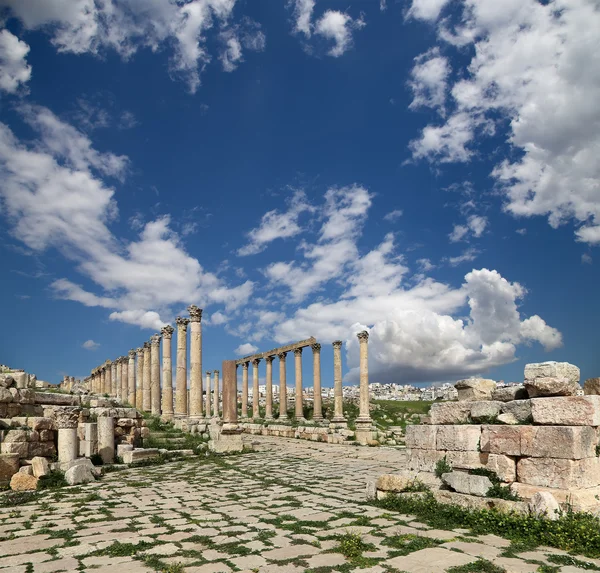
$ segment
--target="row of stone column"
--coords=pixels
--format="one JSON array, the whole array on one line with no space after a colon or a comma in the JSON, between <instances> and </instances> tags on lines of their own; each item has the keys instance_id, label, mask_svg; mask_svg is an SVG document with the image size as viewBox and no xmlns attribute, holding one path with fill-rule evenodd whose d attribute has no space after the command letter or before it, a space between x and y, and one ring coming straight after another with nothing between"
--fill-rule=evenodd
<instances>
[{"instance_id":1,"label":"row of stone column","mask_svg":"<svg viewBox=\"0 0 600 573\"><path fill-rule=\"evenodd\" d=\"M202 366L202 337L201 324L202 310L195 305L188 306L189 318L176 317L177 336L175 386L175 393L173 389L172 354L172 337L175 329L170 325L163 327L160 334L155 334L139 348L130 350L127 357L122 356L113 361L109 360L92 371L89 383L91 391L98 394L107 394L127 402L138 409L169 418L176 416L204 417ZM215 388L213 409L210 403L210 379L207 378L206 416L210 416L212 411L218 413L218 371L215 371ZM187 366L187 335L188 325L190 325L190 384L188 401ZM160 359L160 350L162 340L162 369Z\"/></svg>"}]
</instances>

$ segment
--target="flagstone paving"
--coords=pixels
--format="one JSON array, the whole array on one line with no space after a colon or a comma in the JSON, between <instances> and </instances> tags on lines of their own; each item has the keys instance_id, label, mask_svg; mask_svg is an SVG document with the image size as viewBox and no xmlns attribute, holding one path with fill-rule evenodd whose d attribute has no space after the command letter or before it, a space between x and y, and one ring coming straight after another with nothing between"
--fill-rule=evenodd
<instances>
[{"instance_id":1,"label":"flagstone paving","mask_svg":"<svg viewBox=\"0 0 600 573\"><path fill-rule=\"evenodd\" d=\"M441 573L486 559L509 573L533 573L559 550L541 548L519 556L506 552L509 542L493 535L474 537L464 530L444 531L432 530L411 516L390 513L365 503L365 482L380 475L405 468L405 453L389 448L364 448L252 436L256 453L217 459L197 459L106 474L97 483L51 491L36 502L18 507L0 509L0 573L46 573L80 571L115 573L115 566L130 573L153 571L197 573L322 573L359 571L363 573ZM348 561L339 549L339 535L356 532L367 547L359 560ZM549 570L566 573L581 570L570 565ZM581 558L592 565L600 566L598 561ZM412 553L400 548L411 543ZM488 571L473 566L469 571Z\"/></svg>"}]
</instances>

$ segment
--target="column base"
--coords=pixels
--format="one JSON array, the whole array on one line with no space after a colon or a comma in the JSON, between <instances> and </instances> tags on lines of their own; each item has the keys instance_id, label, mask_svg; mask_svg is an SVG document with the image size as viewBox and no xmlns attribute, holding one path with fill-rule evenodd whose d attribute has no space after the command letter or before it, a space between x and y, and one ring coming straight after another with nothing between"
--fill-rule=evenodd
<instances>
[{"instance_id":1,"label":"column base","mask_svg":"<svg viewBox=\"0 0 600 573\"><path fill-rule=\"evenodd\" d=\"M274 416L272 415L266 415L264 419L269 421L274 419Z\"/></svg>"},{"instance_id":2,"label":"column base","mask_svg":"<svg viewBox=\"0 0 600 573\"><path fill-rule=\"evenodd\" d=\"M161 415L161 419L165 421L170 421L174 419L174 414L172 413L164 413Z\"/></svg>"},{"instance_id":3,"label":"column base","mask_svg":"<svg viewBox=\"0 0 600 573\"><path fill-rule=\"evenodd\" d=\"M375 441L376 437L376 433L373 427L371 418L357 418L355 423L356 427L355 433L356 441L361 445L370 445ZM376 443L372 445L378 445Z\"/></svg>"}]
</instances>

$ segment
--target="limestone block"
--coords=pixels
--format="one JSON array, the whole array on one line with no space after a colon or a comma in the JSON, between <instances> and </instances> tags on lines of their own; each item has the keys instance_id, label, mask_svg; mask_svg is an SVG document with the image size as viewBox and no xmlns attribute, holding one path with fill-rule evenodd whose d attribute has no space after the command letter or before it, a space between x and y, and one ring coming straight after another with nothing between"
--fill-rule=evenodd
<instances>
[{"instance_id":1,"label":"limestone block","mask_svg":"<svg viewBox=\"0 0 600 573\"><path fill-rule=\"evenodd\" d=\"M580 371L578 367L567 362L563 362L547 361L549 362L525 364L524 377L526 381L538 378L566 378L572 382L578 383L580 379Z\"/></svg>"},{"instance_id":2,"label":"limestone block","mask_svg":"<svg viewBox=\"0 0 600 573\"><path fill-rule=\"evenodd\" d=\"M145 427L144 426L141 430L140 435L142 439L148 438L150 436L150 432L149 428Z\"/></svg>"},{"instance_id":3,"label":"limestone block","mask_svg":"<svg viewBox=\"0 0 600 573\"><path fill-rule=\"evenodd\" d=\"M84 465L77 465L68 469L65 473L65 479L69 485L76 485L95 481L95 477L90 470L90 468Z\"/></svg>"},{"instance_id":4,"label":"limestone block","mask_svg":"<svg viewBox=\"0 0 600 573\"><path fill-rule=\"evenodd\" d=\"M31 459L31 465L34 476L39 478L48 474L49 472L49 465L47 459L44 457L36 456Z\"/></svg>"},{"instance_id":5,"label":"limestone block","mask_svg":"<svg viewBox=\"0 0 600 573\"><path fill-rule=\"evenodd\" d=\"M2 453L0 456L0 481L8 481L13 475L19 471L19 460L20 456L18 454L14 454Z\"/></svg>"},{"instance_id":6,"label":"limestone block","mask_svg":"<svg viewBox=\"0 0 600 573\"><path fill-rule=\"evenodd\" d=\"M443 402L431 404L430 415L431 424L435 425L444 424L462 424L467 423L470 419L470 414L471 406L470 402Z\"/></svg>"},{"instance_id":7,"label":"limestone block","mask_svg":"<svg viewBox=\"0 0 600 573\"><path fill-rule=\"evenodd\" d=\"M438 425L410 425L406 427L406 448L432 449L436 449L436 438Z\"/></svg>"},{"instance_id":8,"label":"limestone block","mask_svg":"<svg viewBox=\"0 0 600 573\"><path fill-rule=\"evenodd\" d=\"M445 457L445 452L433 450L412 449L407 451L407 458L408 468L411 470L433 472L437 462Z\"/></svg>"},{"instance_id":9,"label":"limestone block","mask_svg":"<svg viewBox=\"0 0 600 573\"><path fill-rule=\"evenodd\" d=\"M496 384L493 380L480 378L471 378L471 379L458 380L455 386L458 392L458 401L491 400L492 392L496 389Z\"/></svg>"},{"instance_id":10,"label":"limestone block","mask_svg":"<svg viewBox=\"0 0 600 573\"><path fill-rule=\"evenodd\" d=\"M81 400L78 396L74 396L69 394L58 394L47 392L34 392L35 400L36 404L41 404L45 406L62 406L69 407L80 406Z\"/></svg>"},{"instance_id":11,"label":"limestone block","mask_svg":"<svg viewBox=\"0 0 600 573\"><path fill-rule=\"evenodd\" d=\"M471 451L478 451L481 434L481 426L477 425L441 425L437 427L436 446L436 450Z\"/></svg>"},{"instance_id":12,"label":"limestone block","mask_svg":"<svg viewBox=\"0 0 600 573\"><path fill-rule=\"evenodd\" d=\"M51 430L53 427L53 421L51 418L39 417L27 417L27 426L33 430L37 431L46 430Z\"/></svg>"},{"instance_id":13,"label":"limestone block","mask_svg":"<svg viewBox=\"0 0 600 573\"><path fill-rule=\"evenodd\" d=\"M28 442L2 442L0 445L0 453L5 454L18 454L22 458L28 458Z\"/></svg>"},{"instance_id":14,"label":"limestone block","mask_svg":"<svg viewBox=\"0 0 600 573\"><path fill-rule=\"evenodd\" d=\"M99 417L97 421L98 447L98 452L103 459L104 463L109 464L114 462L115 449L114 418L110 417Z\"/></svg>"},{"instance_id":15,"label":"limestone block","mask_svg":"<svg viewBox=\"0 0 600 573\"><path fill-rule=\"evenodd\" d=\"M581 394L581 386L576 382L574 382L565 377L559 378L553 378L548 377L544 378L536 378L533 380L526 380L525 385L530 398L541 397L568 396L576 396Z\"/></svg>"},{"instance_id":16,"label":"limestone block","mask_svg":"<svg viewBox=\"0 0 600 573\"><path fill-rule=\"evenodd\" d=\"M222 434L216 439L211 439L208 443L209 450L215 453L228 453L243 452L243 443L241 434Z\"/></svg>"},{"instance_id":17,"label":"limestone block","mask_svg":"<svg viewBox=\"0 0 600 573\"><path fill-rule=\"evenodd\" d=\"M17 472L12 477L10 481L10 488L14 491L24 491L37 490L38 480L35 476L28 475L23 473Z\"/></svg>"},{"instance_id":18,"label":"limestone block","mask_svg":"<svg viewBox=\"0 0 600 573\"><path fill-rule=\"evenodd\" d=\"M559 504L552 494L548 492L537 492L532 498L529 504L530 513L538 517L546 517L547 519L554 520L558 519L560 512L560 508Z\"/></svg>"},{"instance_id":19,"label":"limestone block","mask_svg":"<svg viewBox=\"0 0 600 573\"><path fill-rule=\"evenodd\" d=\"M29 466L23 466L19 468L19 473L24 473L24 474L33 476L34 475L32 466L28 465Z\"/></svg>"},{"instance_id":20,"label":"limestone block","mask_svg":"<svg viewBox=\"0 0 600 573\"><path fill-rule=\"evenodd\" d=\"M0 388L5 388L5 389L15 385L16 384L15 380L12 375L8 374L0 374Z\"/></svg>"},{"instance_id":21,"label":"limestone block","mask_svg":"<svg viewBox=\"0 0 600 573\"><path fill-rule=\"evenodd\" d=\"M117 421L116 425L120 427L131 427L136 425L136 420L131 418L119 418Z\"/></svg>"},{"instance_id":22,"label":"limestone block","mask_svg":"<svg viewBox=\"0 0 600 573\"><path fill-rule=\"evenodd\" d=\"M11 375L15 382L15 386L19 389L24 389L28 387L29 379L29 375L24 372L12 372Z\"/></svg>"},{"instance_id":23,"label":"limestone block","mask_svg":"<svg viewBox=\"0 0 600 573\"><path fill-rule=\"evenodd\" d=\"M480 446L482 452L507 455L510 456L522 456L522 451L521 444L523 437L528 435L531 432L532 426L515 426L493 425L483 425Z\"/></svg>"},{"instance_id":24,"label":"limestone block","mask_svg":"<svg viewBox=\"0 0 600 573\"><path fill-rule=\"evenodd\" d=\"M44 417L51 418L53 421L53 429L68 428L77 428L79 421L79 416L82 408L71 406L44 406Z\"/></svg>"},{"instance_id":25,"label":"limestone block","mask_svg":"<svg viewBox=\"0 0 600 573\"><path fill-rule=\"evenodd\" d=\"M39 433L40 437L40 441L53 441L54 439L54 431L52 430L40 430Z\"/></svg>"},{"instance_id":26,"label":"limestone block","mask_svg":"<svg viewBox=\"0 0 600 573\"><path fill-rule=\"evenodd\" d=\"M130 464L136 461L139 461L147 459L155 458L159 456L159 450L154 448L142 449L141 448L123 452L123 463Z\"/></svg>"},{"instance_id":27,"label":"limestone block","mask_svg":"<svg viewBox=\"0 0 600 573\"><path fill-rule=\"evenodd\" d=\"M473 401L471 409L471 419L475 422L488 421L492 418L496 418L500 413L503 402L490 400L491 401Z\"/></svg>"},{"instance_id":28,"label":"limestone block","mask_svg":"<svg viewBox=\"0 0 600 573\"><path fill-rule=\"evenodd\" d=\"M13 395L10 391L10 389L0 387L0 402L3 403L9 403L13 401Z\"/></svg>"},{"instance_id":29,"label":"limestone block","mask_svg":"<svg viewBox=\"0 0 600 573\"><path fill-rule=\"evenodd\" d=\"M544 457L553 458L578 459L594 457L597 440L596 432L592 427L586 426L531 426L529 431L522 434L521 447L521 455L526 456L544 458Z\"/></svg>"},{"instance_id":30,"label":"limestone block","mask_svg":"<svg viewBox=\"0 0 600 573\"><path fill-rule=\"evenodd\" d=\"M516 400L503 403L501 410L503 414L511 414L520 423L531 422L532 418L531 409L531 401L527 398L522 400Z\"/></svg>"},{"instance_id":31,"label":"limestone block","mask_svg":"<svg viewBox=\"0 0 600 573\"><path fill-rule=\"evenodd\" d=\"M547 488L515 482L510 487L511 490L525 500L531 500L539 492L547 492L551 494L559 504L568 504L575 512L589 512L597 514L600 512L600 507L599 503L600 495L600 487L596 487L581 489L574 488L568 489Z\"/></svg>"},{"instance_id":32,"label":"limestone block","mask_svg":"<svg viewBox=\"0 0 600 573\"><path fill-rule=\"evenodd\" d=\"M485 497L488 491L493 485L489 478L485 476L473 475L463 472L453 472L442 474L442 481L456 492L483 497Z\"/></svg>"},{"instance_id":33,"label":"limestone block","mask_svg":"<svg viewBox=\"0 0 600 573\"><path fill-rule=\"evenodd\" d=\"M60 470L66 473L70 469L77 466L83 466L95 476L100 476L103 471L99 468L95 467L91 461L87 458L80 458L67 462L58 464Z\"/></svg>"},{"instance_id":34,"label":"limestone block","mask_svg":"<svg viewBox=\"0 0 600 573\"><path fill-rule=\"evenodd\" d=\"M118 444L117 447L117 457L123 457L123 453L126 452L131 451L135 448L130 444Z\"/></svg>"},{"instance_id":35,"label":"limestone block","mask_svg":"<svg viewBox=\"0 0 600 573\"><path fill-rule=\"evenodd\" d=\"M57 455L57 450L54 441L39 441L41 442L29 443L28 446L28 453L27 457L30 459L37 456L42 457L52 457Z\"/></svg>"},{"instance_id":36,"label":"limestone block","mask_svg":"<svg viewBox=\"0 0 600 573\"><path fill-rule=\"evenodd\" d=\"M474 469L483 467L487 464L488 454L475 451L447 451L445 453L447 461L454 469Z\"/></svg>"},{"instance_id":37,"label":"limestone block","mask_svg":"<svg viewBox=\"0 0 600 573\"><path fill-rule=\"evenodd\" d=\"M519 422L515 417L513 414L507 413L503 413L498 416L497 421L500 423L508 425L515 425L519 424Z\"/></svg>"},{"instance_id":38,"label":"limestone block","mask_svg":"<svg viewBox=\"0 0 600 573\"><path fill-rule=\"evenodd\" d=\"M28 433L24 430L10 430L5 433L3 438L3 442L9 443L18 442L24 442L28 441Z\"/></svg>"},{"instance_id":39,"label":"limestone block","mask_svg":"<svg viewBox=\"0 0 600 573\"><path fill-rule=\"evenodd\" d=\"M572 426L579 425L600 426L600 396L570 396L567 397L539 398L531 400L533 423L543 425L563 425Z\"/></svg>"},{"instance_id":40,"label":"limestone block","mask_svg":"<svg viewBox=\"0 0 600 573\"><path fill-rule=\"evenodd\" d=\"M594 487L600 485L600 458L594 457L577 460L546 458L523 458L517 462L517 471L518 481L526 484L563 489Z\"/></svg>"},{"instance_id":41,"label":"limestone block","mask_svg":"<svg viewBox=\"0 0 600 573\"><path fill-rule=\"evenodd\" d=\"M513 483L516 479L516 460L506 455L498 454L489 454L485 466L489 470L494 471L501 481L508 483Z\"/></svg>"},{"instance_id":42,"label":"limestone block","mask_svg":"<svg viewBox=\"0 0 600 573\"><path fill-rule=\"evenodd\" d=\"M498 388L495 389L492 393L492 400L506 402L516 400L520 400L529 398L526 388L522 385L514 385Z\"/></svg>"},{"instance_id":43,"label":"limestone block","mask_svg":"<svg viewBox=\"0 0 600 573\"><path fill-rule=\"evenodd\" d=\"M9 390L13 393L13 401L24 405L29 404L33 404L37 401L35 399L36 395L34 390L25 388L23 389L14 389L14 388Z\"/></svg>"},{"instance_id":44,"label":"limestone block","mask_svg":"<svg viewBox=\"0 0 600 573\"><path fill-rule=\"evenodd\" d=\"M583 387L584 393L586 395L600 395L600 378L591 378L586 380Z\"/></svg>"}]
</instances>

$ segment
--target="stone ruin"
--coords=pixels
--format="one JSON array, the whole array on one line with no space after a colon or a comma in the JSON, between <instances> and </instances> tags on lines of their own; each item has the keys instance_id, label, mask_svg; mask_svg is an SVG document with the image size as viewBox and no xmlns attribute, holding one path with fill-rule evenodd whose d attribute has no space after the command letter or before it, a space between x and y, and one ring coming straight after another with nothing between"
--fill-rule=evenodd
<instances>
[{"instance_id":1,"label":"stone ruin","mask_svg":"<svg viewBox=\"0 0 600 573\"><path fill-rule=\"evenodd\" d=\"M546 362L525 365L524 384L498 388L493 380L472 379L457 381L458 401L433 404L425 423L406 427L406 442L409 472L398 476L381 476L376 484L371 484L371 494L381 498L391 491L401 492L415 476L433 486L436 499L471 507L495 507L526 512L533 511L554 517L559 507L600 514L600 460L599 456L600 398L600 378L588 379L582 389L579 383L580 373L578 366L562 362ZM469 470L490 469L505 487L523 501L508 501L486 496L493 483L486 475L472 475ZM432 474L442 459L452 468L438 480Z\"/></svg>"}]
</instances>

